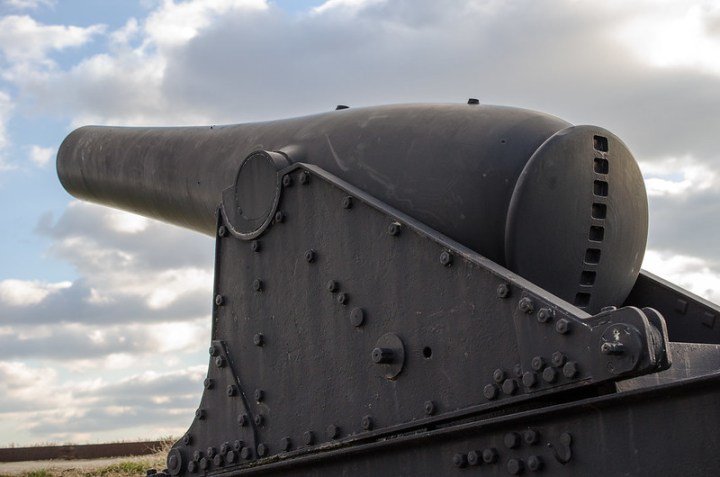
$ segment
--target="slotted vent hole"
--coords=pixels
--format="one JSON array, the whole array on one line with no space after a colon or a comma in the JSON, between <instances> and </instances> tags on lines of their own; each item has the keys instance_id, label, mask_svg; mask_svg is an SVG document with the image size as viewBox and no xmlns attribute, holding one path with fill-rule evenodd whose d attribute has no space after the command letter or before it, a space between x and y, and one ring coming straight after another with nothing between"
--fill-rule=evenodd
<instances>
[{"instance_id":1,"label":"slotted vent hole","mask_svg":"<svg viewBox=\"0 0 720 477\"><path fill-rule=\"evenodd\" d=\"M582 292L576 293L574 305L580 308L584 308L588 306L590 301L591 296L590 293Z\"/></svg>"},{"instance_id":2,"label":"slotted vent hole","mask_svg":"<svg viewBox=\"0 0 720 477\"><path fill-rule=\"evenodd\" d=\"M585 259L585 263L588 264L595 265L599 263L600 259L601 252L600 249L590 248L586 250Z\"/></svg>"},{"instance_id":3,"label":"slotted vent hole","mask_svg":"<svg viewBox=\"0 0 720 477\"><path fill-rule=\"evenodd\" d=\"M594 180L594 195L596 196L603 197L607 197L608 195L608 183L605 181L596 180L595 182Z\"/></svg>"},{"instance_id":4,"label":"slotted vent hole","mask_svg":"<svg viewBox=\"0 0 720 477\"><path fill-rule=\"evenodd\" d=\"M589 235L589 239L592 241L598 242L603 241L604 237L604 227L600 226L591 226L590 229Z\"/></svg>"},{"instance_id":5,"label":"slotted vent hole","mask_svg":"<svg viewBox=\"0 0 720 477\"><path fill-rule=\"evenodd\" d=\"M594 169L595 173L602 174L608 174L609 170L609 163L606 159L600 158L594 158Z\"/></svg>"},{"instance_id":6,"label":"slotted vent hole","mask_svg":"<svg viewBox=\"0 0 720 477\"><path fill-rule=\"evenodd\" d=\"M608 150L608 140L606 137L602 136L595 135L593 138L593 146L595 150L602 152L607 152Z\"/></svg>"},{"instance_id":7,"label":"slotted vent hole","mask_svg":"<svg viewBox=\"0 0 720 477\"><path fill-rule=\"evenodd\" d=\"M604 204L597 203L593 203L592 206L592 217L596 219L605 219L607 214L607 206Z\"/></svg>"},{"instance_id":8,"label":"slotted vent hole","mask_svg":"<svg viewBox=\"0 0 720 477\"><path fill-rule=\"evenodd\" d=\"M585 270L587 271L582 271L580 280L580 284L583 286L590 286L594 285L596 277L596 272L594 271L589 271Z\"/></svg>"}]
</instances>

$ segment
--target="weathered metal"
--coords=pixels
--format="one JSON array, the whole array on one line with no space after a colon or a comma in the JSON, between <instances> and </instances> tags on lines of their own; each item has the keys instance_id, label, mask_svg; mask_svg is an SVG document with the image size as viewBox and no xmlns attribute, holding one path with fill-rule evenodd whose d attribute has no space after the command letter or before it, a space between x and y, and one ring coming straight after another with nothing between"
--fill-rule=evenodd
<instances>
[{"instance_id":1,"label":"weathered metal","mask_svg":"<svg viewBox=\"0 0 720 477\"><path fill-rule=\"evenodd\" d=\"M647 206L643 183L635 161L620 140L600 127L572 126L554 117L522 110L470 105L396 106L337 111L305 118L256 124L207 128L81 128L70 135L59 150L58 169L63 185L75 195L216 235L216 253L212 340L203 396L188 432L170 451L167 472L172 475L460 475L476 468L488 476L542 472L551 475L684 475L720 471L718 458L699 462L698 444L720 449L720 434L707 423L718 420L716 348L674 344L673 333L705 343L718 343L712 328L719 308L639 272L647 231ZM685 439L678 457L661 438L670 430ZM701 314L701 327L683 334L682 314ZM669 334L662 314L676 308ZM669 425L664 412L683 414ZM683 357L671 368L672 352Z\"/></svg>"}]
</instances>

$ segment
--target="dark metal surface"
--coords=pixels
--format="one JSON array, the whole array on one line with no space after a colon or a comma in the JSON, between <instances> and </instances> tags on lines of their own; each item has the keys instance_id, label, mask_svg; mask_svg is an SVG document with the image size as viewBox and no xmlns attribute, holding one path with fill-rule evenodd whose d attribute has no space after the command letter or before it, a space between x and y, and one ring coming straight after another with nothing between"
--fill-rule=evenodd
<instances>
[{"instance_id":1,"label":"dark metal surface","mask_svg":"<svg viewBox=\"0 0 720 477\"><path fill-rule=\"evenodd\" d=\"M58 172L64 187L76 197L124 209L213 235L216 211L223 191L233 186L246 159L258 150L318 166L492 260L511 269L566 300L594 313L609 305L620 305L630 291L643 257L647 230L647 206L643 181L635 161L620 140L606 130L591 126L575 127L553 116L521 109L472 104L466 105L403 105L341 110L300 118L262 123L215 127L141 128L84 127L67 136L58 154ZM247 198L255 195L238 191Z\"/></svg>"}]
</instances>

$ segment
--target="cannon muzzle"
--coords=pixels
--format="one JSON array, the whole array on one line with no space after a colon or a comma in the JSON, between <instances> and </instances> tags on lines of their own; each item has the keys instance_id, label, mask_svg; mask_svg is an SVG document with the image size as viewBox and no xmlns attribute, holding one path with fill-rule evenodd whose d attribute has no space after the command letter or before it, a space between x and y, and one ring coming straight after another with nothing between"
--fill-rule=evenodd
<instances>
[{"instance_id":1,"label":"cannon muzzle","mask_svg":"<svg viewBox=\"0 0 720 477\"><path fill-rule=\"evenodd\" d=\"M226 126L161 128L83 127L69 134L59 149L57 167L62 184L73 196L214 235L219 207L231 197L239 201L233 212L251 225L249 231L235 231L243 238L253 238L272 222L272 217L263 215L273 207L255 195L254 184L267 180L270 169L280 182L283 167L297 161L313 164L591 313L605 306L621 304L630 291L640 271L647 235L647 200L641 172L626 146L614 134L595 126L574 126L551 115L520 109L469 104L465 105L401 105L341 110L294 119Z\"/></svg>"}]
</instances>

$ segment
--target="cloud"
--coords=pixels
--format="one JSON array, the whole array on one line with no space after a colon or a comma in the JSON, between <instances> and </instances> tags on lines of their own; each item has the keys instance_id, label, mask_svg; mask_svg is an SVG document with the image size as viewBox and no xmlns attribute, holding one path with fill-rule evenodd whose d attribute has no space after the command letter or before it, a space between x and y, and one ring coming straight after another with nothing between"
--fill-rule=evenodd
<instances>
[{"instance_id":1,"label":"cloud","mask_svg":"<svg viewBox=\"0 0 720 477\"><path fill-rule=\"evenodd\" d=\"M56 153L56 149L49 147L43 147L34 145L31 146L29 158L32 163L39 167L43 167L47 166L54 157Z\"/></svg>"},{"instance_id":2,"label":"cloud","mask_svg":"<svg viewBox=\"0 0 720 477\"><path fill-rule=\"evenodd\" d=\"M34 10L42 6L49 7L53 7L56 3L57 0L3 0L3 4L11 8L18 10Z\"/></svg>"},{"instance_id":3,"label":"cloud","mask_svg":"<svg viewBox=\"0 0 720 477\"><path fill-rule=\"evenodd\" d=\"M12 99L9 94L4 91L0 90L0 172L12 167L5 161L5 150L9 144L9 140L7 130L7 125L14 107Z\"/></svg>"}]
</instances>

